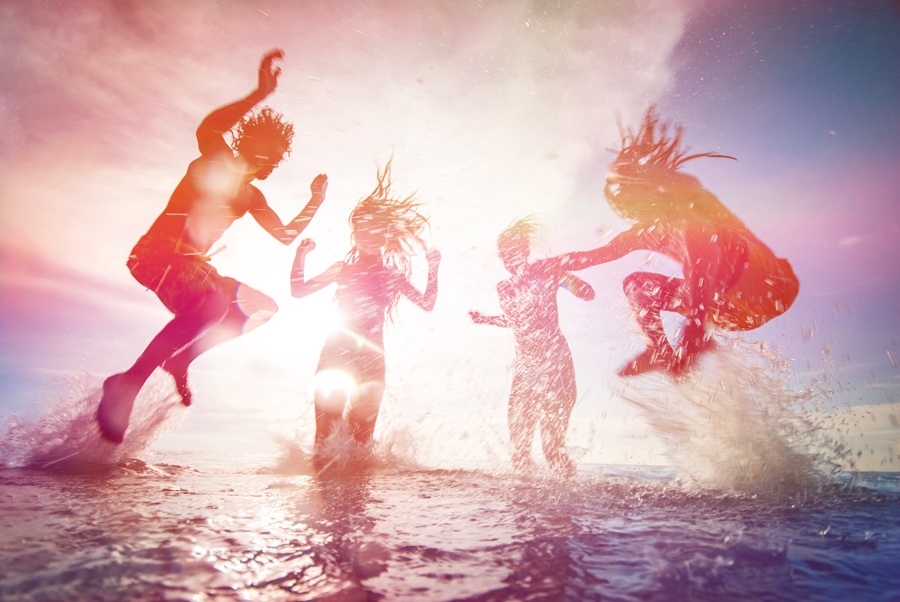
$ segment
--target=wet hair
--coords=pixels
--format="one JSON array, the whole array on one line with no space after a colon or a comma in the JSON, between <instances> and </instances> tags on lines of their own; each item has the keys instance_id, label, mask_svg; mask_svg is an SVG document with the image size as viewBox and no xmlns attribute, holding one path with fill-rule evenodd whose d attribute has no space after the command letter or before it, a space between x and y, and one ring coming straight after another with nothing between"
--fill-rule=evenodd
<instances>
[{"instance_id":1,"label":"wet hair","mask_svg":"<svg viewBox=\"0 0 900 602\"><path fill-rule=\"evenodd\" d=\"M650 105L636 134L629 129L625 131L619 123L621 146L614 164L632 164L637 167L656 167L675 172L687 161L703 157L736 159L730 156L711 152L688 154L689 147L682 148L683 128L681 124L661 120L654 105Z\"/></svg>"},{"instance_id":2,"label":"wet hair","mask_svg":"<svg viewBox=\"0 0 900 602\"><path fill-rule=\"evenodd\" d=\"M622 217L647 224L676 219L714 219L718 220L729 219L730 214L713 195L702 186L697 178L679 170L688 161L702 157L735 159L731 156L710 152L689 154L689 147L684 147L682 141L683 130L682 125L660 120L655 105L650 105L637 132L624 131L620 123L621 149L609 170L604 194L612 209Z\"/></svg>"},{"instance_id":3,"label":"wet hair","mask_svg":"<svg viewBox=\"0 0 900 602\"><path fill-rule=\"evenodd\" d=\"M412 273L411 255L428 247L422 235L429 225L428 218L419 211L420 204L417 200L415 193L403 198L392 195L391 158L382 169L376 169L377 185L368 196L360 200L351 212L348 220L352 231L353 247L348 255L347 261L353 262L360 256L355 240L355 234L363 229L384 232L385 240L382 250L382 260L384 265L396 269L408 279ZM399 291L393 291L388 309L393 310L399 298Z\"/></svg>"},{"instance_id":4,"label":"wet hair","mask_svg":"<svg viewBox=\"0 0 900 602\"><path fill-rule=\"evenodd\" d=\"M512 222L497 238L497 244L498 248L509 248L515 246L523 246L529 251L537 239L543 232L543 228L534 215L528 215Z\"/></svg>"},{"instance_id":5,"label":"wet hair","mask_svg":"<svg viewBox=\"0 0 900 602\"><path fill-rule=\"evenodd\" d=\"M251 148L255 151L269 147L274 147L278 142L285 150L281 157L270 157L278 163L290 154L291 144L294 134L293 124L284 120L284 116L267 106L245 116L234 129L231 144L232 149L237 153L249 158L251 154L247 149Z\"/></svg>"}]
</instances>

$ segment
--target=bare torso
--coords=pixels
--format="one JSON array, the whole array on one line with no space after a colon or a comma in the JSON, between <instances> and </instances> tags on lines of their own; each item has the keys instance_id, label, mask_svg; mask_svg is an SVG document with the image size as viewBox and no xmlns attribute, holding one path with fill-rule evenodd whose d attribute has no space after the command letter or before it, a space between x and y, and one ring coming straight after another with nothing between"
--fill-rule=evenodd
<instances>
[{"instance_id":1,"label":"bare torso","mask_svg":"<svg viewBox=\"0 0 900 602\"><path fill-rule=\"evenodd\" d=\"M212 157L202 156L193 161L171 196L166 207L147 231L148 236L185 243L200 253L206 254L233 222L247 213L259 192L242 177L237 162L225 153Z\"/></svg>"}]
</instances>

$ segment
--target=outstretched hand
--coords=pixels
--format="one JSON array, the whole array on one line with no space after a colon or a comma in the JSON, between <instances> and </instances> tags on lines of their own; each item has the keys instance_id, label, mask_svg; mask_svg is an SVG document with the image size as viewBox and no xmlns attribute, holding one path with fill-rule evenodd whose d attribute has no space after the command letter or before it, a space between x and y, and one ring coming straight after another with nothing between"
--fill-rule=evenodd
<instances>
[{"instance_id":1,"label":"outstretched hand","mask_svg":"<svg viewBox=\"0 0 900 602\"><path fill-rule=\"evenodd\" d=\"M472 321L477 324L483 323L484 317L482 313L477 311L469 311L468 314Z\"/></svg>"},{"instance_id":2,"label":"outstretched hand","mask_svg":"<svg viewBox=\"0 0 900 602\"><path fill-rule=\"evenodd\" d=\"M258 91L265 95L269 95L276 89L278 77L282 71L280 67L273 66L274 59L284 59L284 52L280 49L275 49L265 54L262 60L259 68Z\"/></svg>"}]
</instances>

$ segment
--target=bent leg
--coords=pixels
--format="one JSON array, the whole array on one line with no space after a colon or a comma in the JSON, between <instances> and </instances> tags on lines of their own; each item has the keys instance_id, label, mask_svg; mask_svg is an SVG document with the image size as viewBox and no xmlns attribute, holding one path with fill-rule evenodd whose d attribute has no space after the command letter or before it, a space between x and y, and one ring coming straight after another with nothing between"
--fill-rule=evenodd
<instances>
[{"instance_id":1,"label":"bent leg","mask_svg":"<svg viewBox=\"0 0 900 602\"><path fill-rule=\"evenodd\" d=\"M197 357L214 347L250 331L269 320L278 308L276 303L266 295L252 288L242 284L237 284L236 299L230 303L226 315L213 327L208 329L188 346L178 351L163 362L162 368L172 375L184 405L190 406L192 402L192 395L188 385L187 374L190 365Z\"/></svg>"},{"instance_id":2,"label":"bent leg","mask_svg":"<svg viewBox=\"0 0 900 602\"><path fill-rule=\"evenodd\" d=\"M706 351L714 345L709 322L711 314L719 310L726 301L725 294L737 281L746 267L748 254L747 242L741 233L733 229L702 224L685 232L688 255L684 265L685 290L684 295L688 301L681 312L687 319L671 370L677 374L685 371Z\"/></svg>"},{"instance_id":3,"label":"bent leg","mask_svg":"<svg viewBox=\"0 0 900 602\"><path fill-rule=\"evenodd\" d=\"M637 320L647 342L647 349L619 370L620 376L630 376L657 369L668 370L675 359L675 350L669 342L664 329L661 314L662 310L683 313L691 306L684 279L648 272L637 272L627 276L623 283L624 292L635 312Z\"/></svg>"},{"instance_id":4,"label":"bent leg","mask_svg":"<svg viewBox=\"0 0 900 602\"><path fill-rule=\"evenodd\" d=\"M229 310L229 300L216 292L207 296L203 303L194 311L175 316L151 341L133 365L125 372L111 376L103 383L103 393L97 412L97 418L102 435L109 440L118 443L122 442L136 396L153 371L174 353L188 345L208 328L222 320Z\"/></svg>"}]
</instances>

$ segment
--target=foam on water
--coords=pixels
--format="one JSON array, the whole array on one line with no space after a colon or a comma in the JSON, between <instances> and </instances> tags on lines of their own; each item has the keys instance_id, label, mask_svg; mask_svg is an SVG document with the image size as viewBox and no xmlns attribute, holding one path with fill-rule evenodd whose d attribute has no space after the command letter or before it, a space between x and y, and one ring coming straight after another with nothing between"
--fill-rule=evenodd
<instances>
[{"instance_id":1,"label":"foam on water","mask_svg":"<svg viewBox=\"0 0 900 602\"><path fill-rule=\"evenodd\" d=\"M617 396L641 410L644 418L667 447L668 457L679 472L700 486L751 494L804 496L823 484L826 477L840 470L840 464L847 462L848 451L830 430L822 429L829 415L821 410L825 392L811 388L796 392L788 385L788 364L761 344L734 339L708 353L690 373L676 380L655 372L623 381Z\"/></svg>"},{"instance_id":2,"label":"foam on water","mask_svg":"<svg viewBox=\"0 0 900 602\"><path fill-rule=\"evenodd\" d=\"M13 417L8 421L0 438L0 463L5 466L47 469L86 470L102 466L116 465L128 459L138 457L164 433L178 423L177 417L186 409L180 403L171 380L158 374L148 380L135 402L130 425L123 443L114 445L101 437L95 415L101 396L102 378L94 375L82 374L70 376L47 395L39 413L32 417Z\"/></svg>"}]
</instances>

